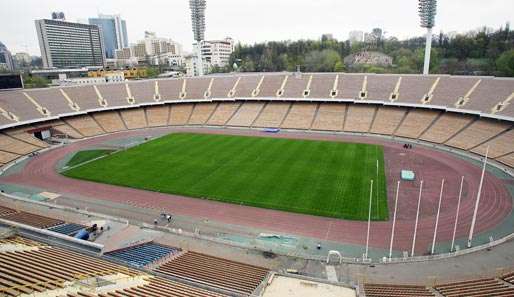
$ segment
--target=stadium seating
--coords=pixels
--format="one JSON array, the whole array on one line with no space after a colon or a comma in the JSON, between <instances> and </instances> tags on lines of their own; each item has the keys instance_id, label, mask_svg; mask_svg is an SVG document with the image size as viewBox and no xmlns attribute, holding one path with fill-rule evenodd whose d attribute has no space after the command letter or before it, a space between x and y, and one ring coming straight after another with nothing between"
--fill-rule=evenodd
<instances>
[{"instance_id":1,"label":"stadium seating","mask_svg":"<svg viewBox=\"0 0 514 297\"><path fill-rule=\"evenodd\" d=\"M402 123L395 134L395 135L408 138L412 138L416 139L426 130L427 130L434 121L440 114L439 112L435 111L420 109L413 109L407 114Z\"/></svg>"},{"instance_id":2,"label":"stadium seating","mask_svg":"<svg viewBox=\"0 0 514 297\"><path fill-rule=\"evenodd\" d=\"M253 126L258 127L264 127L277 128L281 125L291 106L291 103L280 103L279 102L275 103L267 104L261 112L255 121Z\"/></svg>"},{"instance_id":3,"label":"stadium seating","mask_svg":"<svg viewBox=\"0 0 514 297\"><path fill-rule=\"evenodd\" d=\"M423 286L407 285L400 285L378 284L364 284L364 291L366 297L424 297L435 296L429 289Z\"/></svg>"},{"instance_id":4,"label":"stadium seating","mask_svg":"<svg viewBox=\"0 0 514 297\"><path fill-rule=\"evenodd\" d=\"M72 101L76 103L82 110L95 109L103 107L99 103L98 96L92 86L75 86L71 87L62 88Z\"/></svg>"},{"instance_id":5,"label":"stadium seating","mask_svg":"<svg viewBox=\"0 0 514 297\"><path fill-rule=\"evenodd\" d=\"M39 148L41 148L23 141L19 140L7 135L3 134L0 133L0 150L7 152L16 154L20 155L24 155L35 151L39 149Z\"/></svg>"},{"instance_id":6,"label":"stadium seating","mask_svg":"<svg viewBox=\"0 0 514 297\"><path fill-rule=\"evenodd\" d=\"M253 92L257 87L262 76L253 75L251 76L242 76L238 84L233 97L242 97L246 98L249 97L253 97L252 94ZM260 93L259 96L261 96Z\"/></svg>"},{"instance_id":7,"label":"stadium seating","mask_svg":"<svg viewBox=\"0 0 514 297\"><path fill-rule=\"evenodd\" d=\"M484 156L488 146L489 148L489 158L495 158L514 152L514 148L513 144L514 140L514 130L509 130L499 135L471 150L471 151Z\"/></svg>"},{"instance_id":8,"label":"stadium seating","mask_svg":"<svg viewBox=\"0 0 514 297\"><path fill-rule=\"evenodd\" d=\"M306 97L304 93L307 89L307 86L310 79L310 75L302 75L298 77L294 75L288 76L288 80L284 88L284 92L281 97L288 98L297 98L310 97L310 92Z\"/></svg>"},{"instance_id":9,"label":"stadium seating","mask_svg":"<svg viewBox=\"0 0 514 297\"><path fill-rule=\"evenodd\" d=\"M119 113L116 111L106 111L108 112L103 112L95 113L92 115L95 120L101 127L104 131L109 132L115 132L119 131L126 130L126 129L125 125L120 117Z\"/></svg>"},{"instance_id":10,"label":"stadium seating","mask_svg":"<svg viewBox=\"0 0 514 297\"><path fill-rule=\"evenodd\" d=\"M343 104L320 103L317 114L312 126L311 129L316 130L341 131L343 130L343 127L346 113L347 105Z\"/></svg>"},{"instance_id":11,"label":"stadium seating","mask_svg":"<svg viewBox=\"0 0 514 297\"><path fill-rule=\"evenodd\" d=\"M119 83L113 83L111 84L99 84L97 87L103 98L108 102L109 106L125 106L130 104L128 98L127 100L128 95L125 84ZM135 101L132 102L135 103Z\"/></svg>"},{"instance_id":12,"label":"stadium seating","mask_svg":"<svg viewBox=\"0 0 514 297\"><path fill-rule=\"evenodd\" d=\"M450 283L442 285L435 286L435 289L442 295L446 297L478 297L501 296L514 296L514 288L507 286L504 282L492 278L487 279L470 280L459 282Z\"/></svg>"},{"instance_id":13,"label":"stadium seating","mask_svg":"<svg viewBox=\"0 0 514 297\"><path fill-rule=\"evenodd\" d=\"M305 130L310 129L319 104L305 103L293 103L289 112L286 117L281 126L282 128L299 129L303 129Z\"/></svg>"},{"instance_id":14,"label":"stadium seating","mask_svg":"<svg viewBox=\"0 0 514 297\"><path fill-rule=\"evenodd\" d=\"M203 104L199 103L197 103L194 107L193 111L189 120L189 124L192 125L201 125L205 124L212 114L216 108L217 106L216 104L208 103Z\"/></svg>"},{"instance_id":15,"label":"stadium seating","mask_svg":"<svg viewBox=\"0 0 514 297\"><path fill-rule=\"evenodd\" d=\"M229 121L226 125L233 126L248 127L252 125L252 124L263 109L265 104L266 103L254 102L244 102L239 109Z\"/></svg>"},{"instance_id":16,"label":"stadium seating","mask_svg":"<svg viewBox=\"0 0 514 297\"><path fill-rule=\"evenodd\" d=\"M345 124L344 129L345 131L354 132L368 132L373 122L374 117L376 109L375 105L367 105L361 104L359 105L349 105L347 112Z\"/></svg>"},{"instance_id":17,"label":"stadium seating","mask_svg":"<svg viewBox=\"0 0 514 297\"><path fill-rule=\"evenodd\" d=\"M226 124L231 118L241 105L241 103L235 102L221 102L223 103L219 103L217 108L212 115L206 124L209 125L213 125L222 126Z\"/></svg>"},{"instance_id":18,"label":"stadium seating","mask_svg":"<svg viewBox=\"0 0 514 297\"><path fill-rule=\"evenodd\" d=\"M388 135L392 135L394 133L406 114L406 110L402 108L386 107L381 107L377 109L377 110L373 124L370 130L371 133Z\"/></svg>"},{"instance_id":19,"label":"stadium seating","mask_svg":"<svg viewBox=\"0 0 514 297\"><path fill-rule=\"evenodd\" d=\"M146 115L143 109L128 109L126 110L121 110L120 113L122 119L128 129L138 129L147 127Z\"/></svg>"},{"instance_id":20,"label":"stadium seating","mask_svg":"<svg viewBox=\"0 0 514 297\"><path fill-rule=\"evenodd\" d=\"M50 246L18 236L0 239L0 296L19 296L24 294L28 296L55 296L82 297L87 296L96 297L119 296L172 297L217 297L228 296L190 285L155 276L112 263L105 260L56 247ZM147 256L157 250L146 250L142 253L136 254L135 257Z\"/></svg>"},{"instance_id":21,"label":"stadium seating","mask_svg":"<svg viewBox=\"0 0 514 297\"><path fill-rule=\"evenodd\" d=\"M11 213L3 216L0 218L7 220L39 228L47 228L63 224L64 222L60 220L39 215L25 212L17 212Z\"/></svg>"},{"instance_id":22,"label":"stadium seating","mask_svg":"<svg viewBox=\"0 0 514 297\"><path fill-rule=\"evenodd\" d=\"M195 99L200 100L210 98L210 94L206 94L209 95L207 98L205 96L211 81L211 78L187 78L186 96L182 99Z\"/></svg>"},{"instance_id":23,"label":"stadium seating","mask_svg":"<svg viewBox=\"0 0 514 297\"><path fill-rule=\"evenodd\" d=\"M40 148L44 148L50 146L45 142L35 137L32 133L26 131L30 129L24 128L13 128L15 129L10 129L5 131L6 134L11 137L29 144Z\"/></svg>"},{"instance_id":24,"label":"stadium seating","mask_svg":"<svg viewBox=\"0 0 514 297\"><path fill-rule=\"evenodd\" d=\"M267 275L269 271L264 268L241 263L225 259L210 256L194 252L186 252L174 258L158 267L156 271L165 275L181 278L219 288L233 292L237 294L242 294L246 295L251 294L264 279Z\"/></svg>"},{"instance_id":25,"label":"stadium seating","mask_svg":"<svg viewBox=\"0 0 514 297\"><path fill-rule=\"evenodd\" d=\"M179 253L179 249L150 242L144 244L138 245L123 249L109 252L104 255L114 258L127 264L138 268L143 267L155 262L164 257L172 256Z\"/></svg>"},{"instance_id":26,"label":"stadium seating","mask_svg":"<svg viewBox=\"0 0 514 297\"><path fill-rule=\"evenodd\" d=\"M512 88L513 83L511 79L499 78L489 79L483 79L479 86L476 89L470 96L469 101L463 108L466 109L482 111L486 113L492 113L493 109L497 104L506 99L514 92Z\"/></svg>"},{"instance_id":27,"label":"stadium seating","mask_svg":"<svg viewBox=\"0 0 514 297\"><path fill-rule=\"evenodd\" d=\"M161 96L161 100L179 100L181 91L182 90L183 80L179 79L171 79L167 80L159 80L158 83L159 88L159 92Z\"/></svg>"},{"instance_id":28,"label":"stadium seating","mask_svg":"<svg viewBox=\"0 0 514 297\"><path fill-rule=\"evenodd\" d=\"M277 91L280 89L283 82L286 76L284 75L265 75L261 85L260 86L260 91L258 95L258 97L276 97L277 95Z\"/></svg>"},{"instance_id":29,"label":"stadium seating","mask_svg":"<svg viewBox=\"0 0 514 297\"><path fill-rule=\"evenodd\" d=\"M78 224L70 223L66 223L64 224L63 224L48 228L48 230L62 234L72 236L79 231L85 228L85 226Z\"/></svg>"},{"instance_id":30,"label":"stadium seating","mask_svg":"<svg viewBox=\"0 0 514 297\"><path fill-rule=\"evenodd\" d=\"M82 135L86 137L94 136L99 135L105 133L102 129L93 118L88 115L84 115L80 116L63 119L67 124Z\"/></svg>"},{"instance_id":31,"label":"stadium seating","mask_svg":"<svg viewBox=\"0 0 514 297\"><path fill-rule=\"evenodd\" d=\"M166 126L168 123L170 110L169 106L165 105L161 105L163 106L155 106L147 107L146 110L146 115L149 127Z\"/></svg>"},{"instance_id":32,"label":"stadium seating","mask_svg":"<svg viewBox=\"0 0 514 297\"><path fill-rule=\"evenodd\" d=\"M452 113L443 113L432 125L420 138L420 139L431 142L438 143L443 143L447 141L457 133L467 126L472 122L473 122L473 118L469 116L456 114Z\"/></svg>"},{"instance_id":33,"label":"stadium seating","mask_svg":"<svg viewBox=\"0 0 514 297\"><path fill-rule=\"evenodd\" d=\"M6 164L17 159L22 156L15 154L11 153L2 151L0 151L0 164Z\"/></svg>"},{"instance_id":34,"label":"stadium seating","mask_svg":"<svg viewBox=\"0 0 514 297\"><path fill-rule=\"evenodd\" d=\"M129 85L132 97L134 97L135 102L140 103L150 102L154 102L155 86L156 81L152 80L150 81L139 81L131 82Z\"/></svg>"},{"instance_id":35,"label":"stadium seating","mask_svg":"<svg viewBox=\"0 0 514 297\"><path fill-rule=\"evenodd\" d=\"M419 76L406 75L402 77L402 81L399 90L398 102L406 102L410 103L423 104L425 96L429 94L431 89L436 81L437 78L432 76L427 77Z\"/></svg>"},{"instance_id":36,"label":"stadium seating","mask_svg":"<svg viewBox=\"0 0 514 297\"><path fill-rule=\"evenodd\" d=\"M63 135L69 138L79 139L84 137L84 135L83 135L75 129L69 125L62 121L56 121L58 122L51 123L51 128L59 134Z\"/></svg>"},{"instance_id":37,"label":"stadium seating","mask_svg":"<svg viewBox=\"0 0 514 297\"><path fill-rule=\"evenodd\" d=\"M502 132L508 129L512 125L493 120L489 120L483 119L474 122L444 144L466 150L470 149L488 140Z\"/></svg>"},{"instance_id":38,"label":"stadium seating","mask_svg":"<svg viewBox=\"0 0 514 297\"><path fill-rule=\"evenodd\" d=\"M15 210L7 207L1 206L0 206L0 218L6 215L12 214L18 212Z\"/></svg>"},{"instance_id":39,"label":"stadium seating","mask_svg":"<svg viewBox=\"0 0 514 297\"><path fill-rule=\"evenodd\" d=\"M398 80L398 76L388 75L369 75L368 78L367 93L368 91L367 98L369 100L381 100L385 101L390 99L391 95L394 91Z\"/></svg>"},{"instance_id":40,"label":"stadium seating","mask_svg":"<svg viewBox=\"0 0 514 297\"><path fill-rule=\"evenodd\" d=\"M359 95L362 89L364 79L364 75L350 74L343 75L339 75L338 90L338 95L334 98L347 99L360 99Z\"/></svg>"},{"instance_id":41,"label":"stadium seating","mask_svg":"<svg viewBox=\"0 0 514 297\"><path fill-rule=\"evenodd\" d=\"M454 77L442 76L439 81L434 91L433 96L430 102L431 105L439 105L453 107L457 107L456 105L461 97L465 100L465 98L468 92L472 91L474 86L480 79L476 78L462 77Z\"/></svg>"},{"instance_id":42,"label":"stadium seating","mask_svg":"<svg viewBox=\"0 0 514 297\"><path fill-rule=\"evenodd\" d=\"M193 110L194 105L192 104L180 104L178 105L173 105L170 110L170 114L169 125L184 125L188 123L190 117Z\"/></svg>"},{"instance_id":43,"label":"stadium seating","mask_svg":"<svg viewBox=\"0 0 514 297\"><path fill-rule=\"evenodd\" d=\"M48 109L52 115L64 114L76 111L75 109L72 109L70 102L68 102L62 93L59 88L48 88L46 89L41 89L27 90L27 93L41 105Z\"/></svg>"},{"instance_id":44,"label":"stadium seating","mask_svg":"<svg viewBox=\"0 0 514 297\"><path fill-rule=\"evenodd\" d=\"M510 153L510 154L500 157L497 160L502 163L514 168L514 153Z\"/></svg>"},{"instance_id":45,"label":"stadium seating","mask_svg":"<svg viewBox=\"0 0 514 297\"><path fill-rule=\"evenodd\" d=\"M41 118L44 116L37 110L35 105L31 103L21 91L6 91L4 92L0 92L0 108L13 114L20 119L18 121L27 121L32 119Z\"/></svg>"},{"instance_id":46,"label":"stadium seating","mask_svg":"<svg viewBox=\"0 0 514 297\"><path fill-rule=\"evenodd\" d=\"M331 91L334 85L334 80L335 82L336 75L326 73L328 74L314 74L311 82L310 89L309 98L326 99L330 99Z\"/></svg>"},{"instance_id":47,"label":"stadium seating","mask_svg":"<svg viewBox=\"0 0 514 297\"><path fill-rule=\"evenodd\" d=\"M502 280L503 280L509 283L514 284L514 272L509 272L511 273L508 273L502 276Z\"/></svg>"},{"instance_id":48,"label":"stadium seating","mask_svg":"<svg viewBox=\"0 0 514 297\"><path fill-rule=\"evenodd\" d=\"M224 76L220 77L215 78L211 87L211 92L210 97L213 98L227 98L230 91L233 87L235 84L237 80L237 78L232 76Z\"/></svg>"}]
</instances>

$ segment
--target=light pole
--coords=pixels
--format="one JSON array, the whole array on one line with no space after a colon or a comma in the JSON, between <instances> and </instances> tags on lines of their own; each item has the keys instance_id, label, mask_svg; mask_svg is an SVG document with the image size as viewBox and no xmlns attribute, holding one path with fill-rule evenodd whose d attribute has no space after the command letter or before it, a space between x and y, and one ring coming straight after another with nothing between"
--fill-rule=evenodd
<instances>
[{"instance_id":1,"label":"light pole","mask_svg":"<svg viewBox=\"0 0 514 297\"><path fill-rule=\"evenodd\" d=\"M427 28L426 40L425 55L423 75L429 75L430 59L431 52L432 34L432 29L435 25L435 16L437 12L437 0L418 0L419 2L418 6L418 10L421 21L420 23L422 28Z\"/></svg>"},{"instance_id":2,"label":"light pole","mask_svg":"<svg viewBox=\"0 0 514 297\"><path fill-rule=\"evenodd\" d=\"M205 18L206 0L191 0L189 1L191 12L192 28L194 35L194 39L196 42L197 57L198 61L197 66L197 72L199 76L203 76L203 68L202 51L201 53L203 40L205 40Z\"/></svg>"}]
</instances>

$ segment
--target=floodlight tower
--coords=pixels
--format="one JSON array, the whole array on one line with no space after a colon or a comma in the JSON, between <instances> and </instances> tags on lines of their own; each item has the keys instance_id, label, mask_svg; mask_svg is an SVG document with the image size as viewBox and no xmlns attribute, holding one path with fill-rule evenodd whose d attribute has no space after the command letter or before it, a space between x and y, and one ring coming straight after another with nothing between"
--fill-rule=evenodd
<instances>
[{"instance_id":1,"label":"floodlight tower","mask_svg":"<svg viewBox=\"0 0 514 297\"><path fill-rule=\"evenodd\" d=\"M203 64L201 48L202 48L202 42L205 36L205 18L206 0L191 0L189 1L191 12L192 28L194 35L194 40L196 41L197 59L198 59L197 66L197 72L199 76L203 75Z\"/></svg>"},{"instance_id":2,"label":"floodlight tower","mask_svg":"<svg viewBox=\"0 0 514 297\"><path fill-rule=\"evenodd\" d=\"M437 0L419 0L418 10L421 21L421 28L427 28L425 53L424 68L423 75L429 75L430 57L431 53L432 33L432 29L435 25L435 17L437 10Z\"/></svg>"}]
</instances>

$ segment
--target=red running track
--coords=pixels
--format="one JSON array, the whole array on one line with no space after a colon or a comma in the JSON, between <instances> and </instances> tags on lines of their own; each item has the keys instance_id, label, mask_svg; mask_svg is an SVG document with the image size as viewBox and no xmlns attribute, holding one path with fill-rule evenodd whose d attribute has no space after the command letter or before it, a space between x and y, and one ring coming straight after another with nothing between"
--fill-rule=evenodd
<instances>
[{"instance_id":1,"label":"red running track","mask_svg":"<svg viewBox=\"0 0 514 297\"><path fill-rule=\"evenodd\" d=\"M142 207L149 207L163 209L176 214L289 234L293 234L352 244L365 244L367 222L333 219L237 205L96 183L71 179L60 175L56 171L57 162L70 153L111 140L137 136L145 136L178 130L167 128L146 129L111 134L76 142L67 146L51 150L31 159L19 173L1 177L1 182L33 186L71 197L76 196L107 200ZM481 172L481 168L466 161L446 153L419 146L405 151L400 144L376 138L307 133L281 133L274 135L266 134L266 137L279 137L372 143L383 145L386 163L390 217L392 218L396 185L401 169L410 169L417 173L416 182L401 182L394 245L394 250L410 250L412 239L419 187L419 180L424 180L424 185L417 239L417 254L425 252L431 243L434 229L441 179L446 180L437 237L438 242L450 241L452 236L461 175L465 180L457 237L466 237L469 231ZM486 172L482 198L480 202L475 232L480 232L494 228L512 211L512 200L502 180ZM389 249L392 221L383 222L372 222L370 237L370 247ZM249 130L215 129L192 129L179 130L193 132L263 136L261 132Z\"/></svg>"}]
</instances>

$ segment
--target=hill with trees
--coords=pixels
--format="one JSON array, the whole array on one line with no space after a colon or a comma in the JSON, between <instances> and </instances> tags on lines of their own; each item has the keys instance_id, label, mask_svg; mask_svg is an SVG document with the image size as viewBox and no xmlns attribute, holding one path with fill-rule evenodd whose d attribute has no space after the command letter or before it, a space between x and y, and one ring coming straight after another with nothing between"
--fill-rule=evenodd
<instances>
[{"instance_id":1,"label":"hill with trees","mask_svg":"<svg viewBox=\"0 0 514 297\"><path fill-rule=\"evenodd\" d=\"M354 43L324 37L319 40L273 41L251 45L238 44L230 59L230 67L213 69L214 72L225 72L232 71L232 65L238 64L238 71L247 72L262 72L295 71L298 64L303 72L336 72L340 71L353 72L388 73L422 73L425 42L425 37L419 37L403 40L392 37L371 43L360 42ZM463 34L451 35L441 33L433 38L431 73L462 75L477 75L514 76L514 34L508 25L497 30L485 28ZM389 67L381 67L365 65L358 65L351 67L344 64L344 57L364 50L377 51L387 54L393 58L393 65Z\"/></svg>"}]
</instances>

